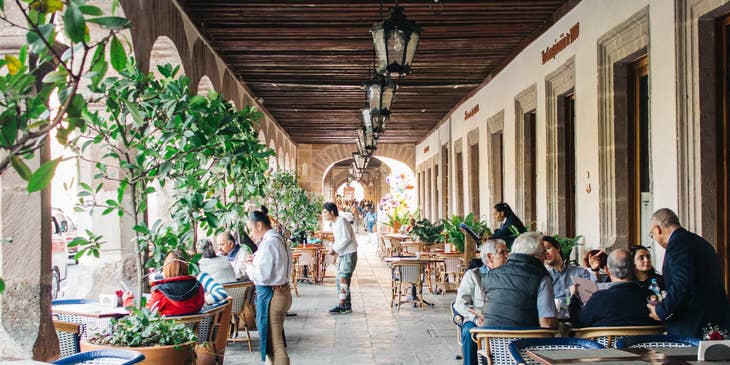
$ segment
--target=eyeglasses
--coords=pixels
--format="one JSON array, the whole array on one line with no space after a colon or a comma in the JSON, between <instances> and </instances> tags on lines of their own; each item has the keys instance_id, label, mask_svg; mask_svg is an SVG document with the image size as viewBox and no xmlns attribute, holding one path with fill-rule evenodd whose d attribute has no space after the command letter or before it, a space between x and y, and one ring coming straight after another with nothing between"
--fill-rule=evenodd
<instances>
[{"instance_id":1,"label":"eyeglasses","mask_svg":"<svg viewBox=\"0 0 730 365\"><path fill-rule=\"evenodd\" d=\"M654 229L659 226L655 225L653 225L648 234L648 237L652 239L654 238L653 233Z\"/></svg>"}]
</instances>

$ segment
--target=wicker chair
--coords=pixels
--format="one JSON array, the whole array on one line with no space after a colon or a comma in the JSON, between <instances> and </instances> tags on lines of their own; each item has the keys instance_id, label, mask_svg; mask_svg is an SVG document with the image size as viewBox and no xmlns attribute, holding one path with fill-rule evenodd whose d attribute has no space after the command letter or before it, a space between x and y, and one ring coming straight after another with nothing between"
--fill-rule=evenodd
<instances>
[{"instance_id":1,"label":"wicker chair","mask_svg":"<svg viewBox=\"0 0 730 365\"><path fill-rule=\"evenodd\" d=\"M540 363L528 357L526 350L549 350L572 349L603 349L604 346L596 342L587 339L565 338L527 338L514 341L509 344L509 351L512 358L517 365L539 365Z\"/></svg>"},{"instance_id":2,"label":"wicker chair","mask_svg":"<svg viewBox=\"0 0 730 365\"><path fill-rule=\"evenodd\" d=\"M145 356L137 351L125 350L98 350L80 353L54 361L52 364L67 365L78 365L82 364L89 365L130 365L138 363L144 360Z\"/></svg>"},{"instance_id":3,"label":"wicker chair","mask_svg":"<svg viewBox=\"0 0 730 365\"><path fill-rule=\"evenodd\" d=\"M664 327L660 325L655 326L632 326L610 327L593 327L577 328L569 330L572 337L587 339L597 342L607 348L612 348L616 347L616 342L624 336L647 335L662 334L664 331Z\"/></svg>"},{"instance_id":4,"label":"wicker chair","mask_svg":"<svg viewBox=\"0 0 730 365\"><path fill-rule=\"evenodd\" d=\"M108 331L111 327L111 317L81 316L81 315L61 313L54 313L53 315L54 319L64 322L75 323L80 325L80 338L84 339L93 334ZM92 304L97 302L92 300L82 299L61 299L52 301L52 306L56 306L82 304Z\"/></svg>"},{"instance_id":5,"label":"wicker chair","mask_svg":"<svg viewBox=\"0 0 730 365\"><path fill-rule=\"evenodd\" d=\"M443 295L450 289L450 285L454 285L458 286L459 283L463 274L464 265L463 262L463 258L459 257L446 257L444 260L442 269L438 272L439 279L437 280L438 284L444 285L441 291L442 295Z\"/></svg>"},{"instance_id":6,"label":"wicker chair","mask_svg":"<svg viewBox=\"0 0 730 365\"><path fill-rule=\"evenodd\" d=\"M223 286L233 299L231 311L232 319L232 324L229 336L228 341L233 342L247 342L248 344L249 351L252 351L252 342L249 329L247 323L248 323L245 312L246 306L253 303L255 287L252 282L244 282L240 283L226 284ZM239 338L239 332L242 325L245 332L245 339L243 336Z\"/></svg>"},{"instance_id":7,"label":"wicker chair","mask_svg":"<svg viewBox=\"0 0 730 365\"><path fill-rule=\"evenodd\" d=\"M484 327L478 327L470 330L472 340L477 343L478 353L478 364L483 365L485 357L488 365L514 365L514 362L509 353L508 346L513 341L524 338L546 338L555 337L559 334L557 330L538 328L524 328Z\"/></svg>"},{"instance_id":8,"label":"wicker chair","mask_svg":"<svg viewBox=\"0 0 730 365\"><path fill-rule=\"evenodd\" d=\"M230 298L206 309L198 314L182 316L173 316L167 317L177 321L190 327L195 331L198 343L197 351L206 351L215 353L221 360L217 362L222 364L222 359L227 341L219 340L219 333L223 335L227 334L229 328L231 315L230 314L232 301Z\"/></svg>"},{"instance_id":9,"label":"wicker chair","mask_svg":"<svg viewBox=\"0 0 730 365\"><path fill-rule=\"evenodd\" d=\"M626 336L618 340L615 347L619 349L642 348L666 348L689 347L695 347L699 346L700 339L696 338L670 335L641 335L637 336Z\"/></svg>"},{"instance_id":10,"label":"wicker chair","mask_svg":"<svg viewBox=\"0 0 730 365\"><path fill-rule=\"evenodd\" d=\"M410 285L407 284L415 285L417 298L413 298L413 300L418 300L418 303L422 309L424 305L422 293L422 287L424 276L425 265L422 263L392 263L392 275L391 286L392 290L391 301L391 308L393 308L394 303L397 303L399 312L402 302L401 298L404 293L404 283L405 285L405 290L410 289Z\"/></svg>"},{"instance_id":11,"label":"wicker chair","mask_svg":"<svg viewBox=\"0 0 730 365\"><path fill-rule=\"evenodd\" d=\"M298 259L296 267L297 272L296 275L298 280L307 280L311 284L316 281L317 269L318 265L317 260L317 249L311 248L298 248L293 250L293 251L301 254ZM304 267L307 266L308 270L308 277L304 277Z\"/></svg>"},{"instance_id":12,"label":"wicker chair","mask_svg":"<svg viewBox=\"0 0 730 365\"><path fill-rule=\"evenodd\" d=\"M64 358L76 354L80 352L81 325L77 323L66 322L55 320L53 320L54 327L59 341L60 353L60 358Z\"/></svg>"}]
</instances>

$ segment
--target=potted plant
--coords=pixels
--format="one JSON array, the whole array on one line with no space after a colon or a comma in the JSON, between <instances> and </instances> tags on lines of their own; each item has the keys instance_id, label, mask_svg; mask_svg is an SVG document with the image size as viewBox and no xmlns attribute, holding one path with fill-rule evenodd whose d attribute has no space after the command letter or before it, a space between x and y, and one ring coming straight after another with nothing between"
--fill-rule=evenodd
<instances>
[{"instance_id":1,"label":"potted plant","mask_svg":"<svg viewBox=\"0 0 730 365\"><path fill-rule=\"evenodd\" d=\"M320 214L322 210L324 199L321 195L306 192L298 183L298 178L295 172L286 170L279 170L271 173L268 177L264 193L265 200L271 217L277 222L281 231L290 233L295 242L299 242L301 233L305 234L318 230Z\"/></svg>"},{"instance_id":2,"label":"potted plant","mask_svg":"<svg viewBox=\"0 0 730 365\"><path fill-rule=\"evenodd\" d=\"M406 208L404 209L397 205L392 211L386 214L387 221L382 224L392 227L394 233L397 233L400 229L402 225L408 224L409 218L410 220L410 215Z\"/></svg>"},{"instance_id":3,"label":"potted plant","mask_svg":"<svg viewBox=\"0 0 730 365\"><path fill-rule=\"evenodd\" d=\"M459 252L463 252L465 239L463 234L459 228L460 223L464 223L472 229L475 233L481 237L490 236L492 231L488 227L487 222L479 220L473 213L469 213L466 217L462 218L461 216L455 215L448 219L444 219L443 222L444 230L448 239L448 243L453 244Z\"/></svg>"},{"instance_id":4,"label":"potted plant","mask_svg":"<svg viewBox=\"0 0 730 365\"><path fill-rule=\"evenodd\" d=\"M411 235L414 241L419 241L427 243L432 243L443 242L443 237L441 234L444 228L443 224L434 225L430 220L425 218L417 221L415 226L411 232Z\"/></svg>"},{"instance_id":5,"label":"potted plant","mask_svg":"<svg viewBox=\"0 0 730 365\"><path fill-rule=\"evenodd\" d=\"M104 349L121 349L138 351L145 355L145 363L163 365L176 365L193 364L195 359L196 336L192 328L175 320L162 317L146 308L132 310L132 314L117 320L112 320L112 324L108 331L94 334L81 342L81 351L88 351Z\"/></svg>"}]
</instances>

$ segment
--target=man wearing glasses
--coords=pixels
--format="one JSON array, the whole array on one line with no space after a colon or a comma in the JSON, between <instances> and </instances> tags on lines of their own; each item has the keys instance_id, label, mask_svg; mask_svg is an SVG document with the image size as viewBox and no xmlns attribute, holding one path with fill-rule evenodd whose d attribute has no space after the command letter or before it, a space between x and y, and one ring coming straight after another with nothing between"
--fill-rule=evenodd
<instances>
[{"instance_id":1,"label":"man wearing glasses","mask_svg":"<svg viewBox=\"0 0 730 365\"><path fill-rule=\"evenodd\" d=\"M730 307L724 288L719 259L713 247L703 238L682 228L676 215L671 209L663 208L656 211L652 216L651 228L649 234L659 245L666 249L662 271L667 289L667 293L663 300L655 305L652 303L646 304L650 311L650 317L664 322L669 335L701 337L703 328L710 324L726 330L730 328Z\"/></svg>"}]
</instances>

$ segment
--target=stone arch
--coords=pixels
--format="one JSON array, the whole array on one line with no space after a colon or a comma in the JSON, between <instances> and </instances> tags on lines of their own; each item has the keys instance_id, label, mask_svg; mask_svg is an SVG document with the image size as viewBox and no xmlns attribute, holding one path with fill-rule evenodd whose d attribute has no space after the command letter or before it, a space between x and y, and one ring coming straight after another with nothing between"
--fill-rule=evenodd
<instances>
[{"instance_id":1,"label":"stone arch","mask_svg":"<svg viewBox=\"0 0 730 365\"><path fill-rule=\"evenodd\" d=\"M288 150L286 153L285 151L284 165L286 170L291 170L292 168L291 164L290 163L290 158Z\"/></svg>"},{"instance_id":2,"label":"stone arch","mask_svg":"<svg viewBox=\"0 0 730 365\"><path fill-rule=\"evenodd\" d=\"M261 143L265 145L266 143L266 138L265 133L263 129L260 129L258 133L258 138Z\"/></svg>"},{"instance_id":3,"label":"stone arch","mask_svg":"<svg viewBox=\"0 0 730 365\"><path fill-rule=\"evenodd\" d=\"M273 155L269 157L269 169L273 171L279 170L278 169L276 151L276 147L275 143L273 139L271 139L269 143L269 148L273 150L274 154Z\"/></svg>"},{"instance_id":4,"label":"stone arch","mask_svg":"<svg viewBox=\"0 0 730 365\"><path fill-rule=\"evenodd\" d=\"M226 71L223 78L223 82L221 90L227 100L233 101L237 108L240 109L242 108L241 99L239 95L239 91L238 84L235 78L230 71Z\"/></svg>"},{"instance_id":5,"label":"stone arch","mask_svg":"<svg viewBox=\"0 0 730 365\"><path fill-rule=\"evenodd\" d=\"M214 91L212 92L217 92L210 78L206 75L204 75L200 80L198 84L197 90L197 94L200 95L207 96L209 92Z\"/></svg>"},{"instance_id":6,"label":"stone arch","mask_svg":"<svg viewBox=\"0 0 730 365\"><path fill-rule=\"evenodd\" d=\"M180 70L177 75L185 75L186 73L181 56L174 42L168 36L160 36L155 41L151 49L149 57L149 63L150 71L157 77L161 76L157 67L167 64L171 64L173 67L180 66Z\"/></svg>"},{"instance_id":7,"label":"stone arch","mask_svg":"<svg viewBox=\"0 0 730 365\"><path fill-rule=\"evenodd\" d=\"M277 164L280 169L285 169L286 167L285 168L284 152L282 147L280 145L277 150Z\"/></svg>"}]
</instances>

